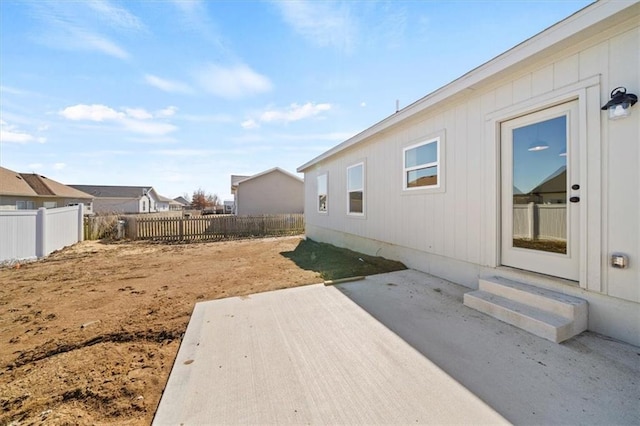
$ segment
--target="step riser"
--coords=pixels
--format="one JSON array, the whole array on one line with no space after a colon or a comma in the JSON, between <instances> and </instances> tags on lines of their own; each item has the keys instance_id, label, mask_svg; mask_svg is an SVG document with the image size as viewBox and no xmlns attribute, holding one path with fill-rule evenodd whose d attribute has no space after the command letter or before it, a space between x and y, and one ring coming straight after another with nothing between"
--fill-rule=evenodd
<instances>
[{"instance_id":1,"label":"step riser","mask_svg":"<svg viewBox=\"0 0 640 426\"><path fill-rule=\"evenodd\" d=\"M574 318L581 315L580 310L586 309L586 305L574 305L561 302L541 295L535 294L512 287L488 280L479 279L479 289L497 295L528 305L537 307L543 310L548 311L567 318Z\"/></svg>"},{"instance_id":2,"label":"step riser","mask_svg":"<svg viewBox=\"0 0 640 426\"><path fill-rule=\"evenodd\" d=\"M491 302L476 297L468 293L464 295L464 305L477 310L488 315L538 336L556 343L559 343L573 336L571 323L564 326L556 327L541 321L526 316Z\"/></svg>"}]
</instances>

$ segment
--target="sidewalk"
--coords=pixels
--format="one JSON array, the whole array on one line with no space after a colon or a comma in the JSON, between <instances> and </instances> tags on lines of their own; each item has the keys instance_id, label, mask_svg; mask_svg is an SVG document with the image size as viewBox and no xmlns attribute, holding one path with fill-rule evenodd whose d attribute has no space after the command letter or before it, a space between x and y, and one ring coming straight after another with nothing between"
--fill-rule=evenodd
<instances>
[{"instance_id":1,"label":"sidewalk","mask_svg":"<svg viewBox=\"0 0 640 426\"><path fill-rule=\"evenodd\" d=\"M416 271L407 270L374 276L361 281L330 287L315 285L197 304L154 420L154 424L302 424L498 424L506 421L521 424L640 424L640 349L587 332L562 344L554 344L462 306L462 295L467 289Z\"/></svg>"}]
</instances>

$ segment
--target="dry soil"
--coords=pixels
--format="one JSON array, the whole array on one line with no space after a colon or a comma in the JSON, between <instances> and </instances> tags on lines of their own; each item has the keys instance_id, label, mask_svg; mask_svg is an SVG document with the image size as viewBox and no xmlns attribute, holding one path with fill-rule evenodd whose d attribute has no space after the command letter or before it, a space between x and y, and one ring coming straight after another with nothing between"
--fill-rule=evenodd
<instances>
[{"instance_id":1,"label":"dry soil","mask_svg":"<svg viewBox=\"0 0 640 426\"><path fill-rule=\"evenodd\" d=\"M225 242L171 245L145 242L108 242L86 241L57 252L38 262L14 265L0 269L0 425L53 424L149 424L153 417L195 302L242 295L320 282L324 280L386 272L404 268L402 264L360 254L296 237L286 237Z\"/></svg>"}]
</instances>

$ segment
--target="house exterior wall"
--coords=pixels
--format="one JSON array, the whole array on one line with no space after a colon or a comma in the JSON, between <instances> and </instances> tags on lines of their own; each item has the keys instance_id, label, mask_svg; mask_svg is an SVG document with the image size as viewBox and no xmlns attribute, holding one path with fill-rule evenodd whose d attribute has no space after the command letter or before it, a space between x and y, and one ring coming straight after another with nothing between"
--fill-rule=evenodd
<instances>
[{"instance_id":1,"label":"house exterior wall","mask_svg":"<svg viewBox=\"0 0 640 426\"><path fill-rule=\"evenodd\" d=\"M291 176L289 176L276 170L270 173L255 178L240 182L235 195L236 209L236 214L240 216L245 215L259 215L303 213L304 209L304 186L303 182Z\"/></svg>"},{"instance_id":2,"label":"house exterior wall","mask_svg":"<svg viewBox=\"0 0 640 426\"><path fill-rule=\"evenodd\" d=\"M84 214L93 214L92 200L88 199L67 198L59 197L32 197L10 196L0 196L0 210L17 210L17 201L32 201L35 209L46 207L44 203L55 203L56 208L80 204L81 202L84 206Z\"/></svg>"},{"instance_id":3,"label":"house exterior wall","mask_svg":"<svg viewBox=\"0 0 640 426\"><path fill-rule=\"evenodd\" d=\"M521 61L496 75L489 76L475 86L408 117L383 132L375 132L362 141L310 166L305 169L305 219L309 238L403 261L407 266L439 276L475 289L481 275L524 276L537 285L588 299L590 306L589 329L640 345L640 193L637 189L640 185L640 104L633 107L631 117L611 122L599 107L607 102L612 89L620 85L637 94L640 90L640 33L638 15L639 3L604 25L596 26ZM570 282L500 267L500 168L499 131L501 122L572 100L578 101L580 158L581 210L581 265L579 282ZM403 191L402 153L404 148L436 136L442 137L442 185L434 190ZM365 163L365 210L362 216L347 215L346 174L348 166ZM328 175L328 211L320 213L317 206L317 175ZM625 253L632 262L628 269L614 269L609 264L609 255L615 252Z\"/></svg>"},{"instance_id":4,"label":"house exterior wall","mask_svg":"<svg viewBox=\"0 0 640 426\"><path fill-rule=\"evenodd\" d=\"M142 204L139 199L123 198L95 198L93 204L94 211L98 214L128 213L139 213ZM147 202L147 210L148 208L148 200Z\"/></svg>"}]
</instances>

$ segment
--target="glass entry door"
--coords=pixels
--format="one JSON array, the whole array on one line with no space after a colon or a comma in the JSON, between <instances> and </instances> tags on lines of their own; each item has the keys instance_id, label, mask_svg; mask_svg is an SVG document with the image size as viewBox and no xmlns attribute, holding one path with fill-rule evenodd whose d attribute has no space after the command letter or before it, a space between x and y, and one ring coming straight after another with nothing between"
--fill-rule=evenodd
<instances>
[{"instance_id":1,"label":"glass entry door","mask_svg":"<svg viewBox=\"0 0 640 426\"><path fill-rule=\"evenodd\" d=\"M579 230L580 182L578 172L577 100L501 123L501 178L502 182L501 232L501 264L573 280L579 280Z\"/></svg>"}]
</instances>

